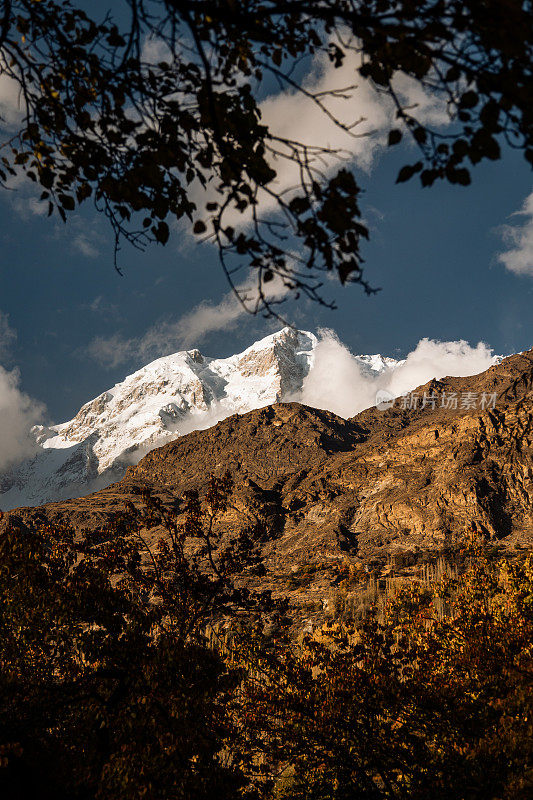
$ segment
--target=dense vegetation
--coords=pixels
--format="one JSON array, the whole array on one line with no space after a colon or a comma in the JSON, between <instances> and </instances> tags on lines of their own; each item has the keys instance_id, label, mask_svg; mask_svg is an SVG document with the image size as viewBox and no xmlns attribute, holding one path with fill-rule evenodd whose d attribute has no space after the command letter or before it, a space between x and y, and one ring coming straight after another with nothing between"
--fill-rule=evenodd
<instances>
[{"instance_id":1,"label":"dense vegetation","mask_svg":"<svg viewBox=\"0 0 533 800\"><path fill-rule=\"evenodd\" d=\"M288 620L284 604L235 587L250 550L246 535L228 543L218 521L232 494L230 481L213 481L204 499L191 492L172 513L146 494L139 510L130 505L111 533L76 540L65 530L44 524L39 532L12 521L0 538L0 790L3 798L127 799L138 798L268 798L332 800L366 798L516 799L530 797L533 790L533 562L531 557L509 560L492 557L479 543L463 543L461 574L428 585L407 584L390 599L379 621L371 614L356 628L335 620L298 643L283 625L267 635L264 622L274 612Z\"/></svg>"},{"instance_id":2,"label":"dense vegetation","mask_svg":"<svg viewBox=\"0 0 533 800\"><path fill-rule=\"evenodd\" d=\"M267 284L276 274L288 289L317 298L322 271L334 271L342 282L355 281L370 289L362 273L361 241L368 235L360 207L360 187L353 169L350 136L356 141L367 109L351 96L355 85L363 86L389 109L382 135L391 147L406 139L416 148L397 176L399 183L418 175L424 187L443 181L467 186L473 165L500 158L503 144L522 150L529 163L533 163L533 117L531 112L533 15L531 0L312 0L130 0L114 4L105 16L75 0L4 0L0 5L0 78L13 82L20 106L7 112L0 162L0 186L22 173L37 185L43 204L63 218L90 199L111 223L118 245L124 238L137 247L169 240L170 223L178 221L216 245L227 273L244 265L253 267L262 303L269 303ZM307 100L346 135L347 145L336 146L323 136L309 141L308 132L292 133L262 112L262 100L277 89ZM327 87L311 85L304 76L330 65L348 73ZM423 98L430 97L441 109L441 123L426 119Z\"/></svg>"}]
</instances>

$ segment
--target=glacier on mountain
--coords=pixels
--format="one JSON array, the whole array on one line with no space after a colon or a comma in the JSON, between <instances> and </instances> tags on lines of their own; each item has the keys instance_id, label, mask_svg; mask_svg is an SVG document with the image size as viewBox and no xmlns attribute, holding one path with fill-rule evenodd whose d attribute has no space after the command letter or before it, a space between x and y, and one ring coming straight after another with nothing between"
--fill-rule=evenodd
<instances>
[{"instance_id":1,"label":"glacier on mountain","mask_svg":"<svg viewBox=\"0 0 533 800\"><path fill-rule=\"evenodd\" d=\"M205 356L196 349L176 353L158 359L132 374L82 407L73 419L57 425L36 425L33 430L38 450L36 455L0 477L0 509L6 510L25 505L36 505L56 500L78 497L106 486L122 477L126 469L150 450L192 430L206 428L235 413L240 414L276 402L297 400L342 413L335 406L336 395L342 392L328 372L324 373L324 338L321 343L313 333L285 328L258 341L239 354L220 359ZM375 381L394 379L406 362L375 355L352 356L338 341L336 346L346 350L352 371L355 365L357 382L366 384L366 394L361 407L372 405ZM341 363L337 352L331 358L326 353L326 362ZM310 373L319 352L322 365ZM478 358L476 369L458 374L472 374L483 367ZM321 392L325 383L328 394L323 402ZM309 384L315 382L314 391L309 393Z\"/></svg>"},{"instance_id":2,"label":"glacier on mountain","mask_svg":"<svg viewBox=\"0 0 533 800\"><path fill-rule=\"evenodd\" d=\"M241 413L292 397L298 393L311 367L317 340L313 334L286 328L255 343L242 352L224 359L209 358L196 349L180 352L157 359L83 406L71 421L51 426L37 425L33 430L39 450L36 456L0 477L0 508L5 509L80 496L119 479L129 465L136 463L146 452L170 439L195 429L206 428L234 413Z\"/></svg>"}]
</instances>

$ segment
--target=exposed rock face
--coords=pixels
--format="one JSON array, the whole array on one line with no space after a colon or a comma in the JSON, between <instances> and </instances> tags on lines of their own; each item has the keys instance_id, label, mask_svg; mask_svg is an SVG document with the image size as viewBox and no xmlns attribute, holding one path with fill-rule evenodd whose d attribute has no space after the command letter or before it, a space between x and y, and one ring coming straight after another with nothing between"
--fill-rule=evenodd
<instances>
[{"instance_id":1,"label":"exposed rock face","mask_svg":"<svg viewBox=\"0 0 533 800\"><path fill-rule=\"evenodd\" d=\"M135 487L150 486L167 501L189 488L203 489L210 474L221 475L230 470L236 484L234 507L227 517L228 530L252 525L267 573L272 581L302 565L330 565L346 559L370 561L386 554L439 548L472 527L507 548L533 547L533 351L511 357L477 377L436 380L418 390L418 394L439 399L416 410L402 409L401 400L385 412L373 407L347 422L332 414L293 403L273 405L222 421L209 430L193 432L149 453L118 483L89 497L16 512L29 522L37 515L67 520L80 530L101 528L120 511L126 498L138 502ZM442 397L496 395L494 407L442 408Z\"/></svg>"},{"instance_id":2,"label":"exposed rock face","mask_svg":"<svg viewBox=\"0 0 533 800\"><path fill-rule=\"evenodd\" d=\"M83 406L72 420L55 426L36 426L33 431L40 450L35 457L0 478L0 509L23 504L34 504L85 494L92 489L101 488L121 478L128 466L135 463L152 448L191 430L205 428L234 413L241 413L279 401L300 390L311 365L316 341L315 335L287 328L257 342L241 353L222 360L205 357L197 350L181 352L156 360Z\"/></svg>"},{"instance_id":3,"label":"exposed rock face","mask_svg":"<svg viewBox=\"0 0 533 800\"><path fill-rule=\"evenodd\" d=\"M180 352L158 359L84 405L72 420L55 426L35 426L34 431L39 451L35 457L0 478L0 508L4 509L79 496L106 486L122 477L128 466L134 464L151 449L190 431L206 428L235 413L239 414L298 396L313 364L317 340L313 334L286 328L255 343L241 353L222 359L210 358L195 350ZM354 357L363 372L373 375L392 370L402 362L375 355Z\"/></svg>"}]
</instances>

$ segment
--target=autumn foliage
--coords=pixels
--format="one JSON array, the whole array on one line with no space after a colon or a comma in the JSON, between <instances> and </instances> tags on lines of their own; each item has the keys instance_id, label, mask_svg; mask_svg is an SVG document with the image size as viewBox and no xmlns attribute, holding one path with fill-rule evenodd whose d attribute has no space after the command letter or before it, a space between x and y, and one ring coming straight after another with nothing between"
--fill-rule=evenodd
<instances>
[{"instance_id":1,"label":"autumn foliage","mask_svg":"<svg viewBox=\"0 0 533 800\"><path fill-rule=\"evenodd\" d=\"M477 548L465 572L456 580L445 579L429 591L419 584L405 587L389 605L387 616L381 624L370 618L356 631L333 624L319 635L309 636L298 651L286 641L274 656L258 642L250 651L255 668L246 685L247 714L242 735L259 749L266 741L269 786L278 786L278 796L289 798L447 798L525 798L533 789L532 741L533 619L533 560L492 562ZM433 600L444 597L448 604L447 614L437 613Z\"/></svg>"},{"instance_id":2,"label":"autumn foliage","mask_svg":"<svg viewBox=\"0 0 533 800\"><path fill-rule=\"evenodd\" d=\"M263 115L262 100L276 88L297 99L304 97L345 135L359 138L364 114L351 89L360 84L386 98L391 113L383 134L390 148L409 141L414 148L397 174L398 184L417 177L424 188L443 181L462 186L470 184L472 168L481 162L498 160L508 146L523 151L528 164L533 163L532 68L532 8L529 0L312 0L133 0L100 7L71 0L5 0L0 6L0 77L18 93L20 114L0 135L0 188L22 173L33 183L45 210L63 219L89 200L110 221L117 249L124 240L141 249L153 241L165 245L175 222L215 244L229 279L237 266L249 265L257 279L259 299L249 310L268 309L273 303L264 285L277 276L285 289L325 302L319 291L324 271L372 290L363 275L361 246L368 235L357 174L350 168L350 147L338 149L328 142L290 133ZM328 63L335 69L351 64L349 79L339 78L328 91L313 90L303 76ZM418 102L402 95L399 86L407 80L414 87L416 99L426 95L436 102L449 124L444 128L428 123ZM344 98L347 114L331 113ZM293 177L286 186L282 177L286 170Z\"/></svg>"},{"instance_id":3,"label":"autumn foliage","mask_svg":"<svg viewBox=\"0 0 533 800\"><path fill-rule=\"evenodd\" d=\"M370 798L523 799L532 792L533 564L531 557L495 560L479 544L467 546L462 573L428 587L414 582L392 597L380 622L371 615L356 629L334 621L298 643L287 627L265 636L264 620L284 604L239 587L239 573L247 557L247 541L226 539L220 518L231 498L231 481L212 480L204 498L192 492L169 510L147 492L126 509L112 531L79 539L66 530L44 524L38 532L14 520L0 538L0 789L2 798L177 798L270 798L332 800Z\"/></svg>"}]
</instances>

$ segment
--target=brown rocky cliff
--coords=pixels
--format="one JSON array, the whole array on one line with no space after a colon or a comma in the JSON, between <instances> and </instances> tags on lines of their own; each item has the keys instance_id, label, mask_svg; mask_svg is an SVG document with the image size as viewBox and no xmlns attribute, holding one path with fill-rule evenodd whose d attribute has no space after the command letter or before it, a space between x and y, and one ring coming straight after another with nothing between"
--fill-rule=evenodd
<instances>
[{"instance_id":1,"label":"brown rocky cliff","mask_svg":"<svg viewBox=\"0 0 533 800\"><path fill-rule=\"evenodd\" d=\"M399 400L387 412L372 408L347 421L326 412L291 403L274 405L225 420L208 430L193 432L149 453L121 482L86 498L12 512L3 518L21 517L29 525L38 517L67 521L79 531L105 529L110 519L121 512L125 500L139 501L137 487L149 486L167 503L190 487L202 491L210 474L221 475L229 469L235 481L234 502L226 520L229 531L243 526L252 531L272 586L303 566L320 569L346 561L367 563L390 554L437 550L472 528L508 549L533 547L533 351L508 358L479 376L433 381L418 390L418 395L428 394L498 393L495 408L442 408L440 401L415 410L402 410Z\"/></svg>"}]
</instances>

